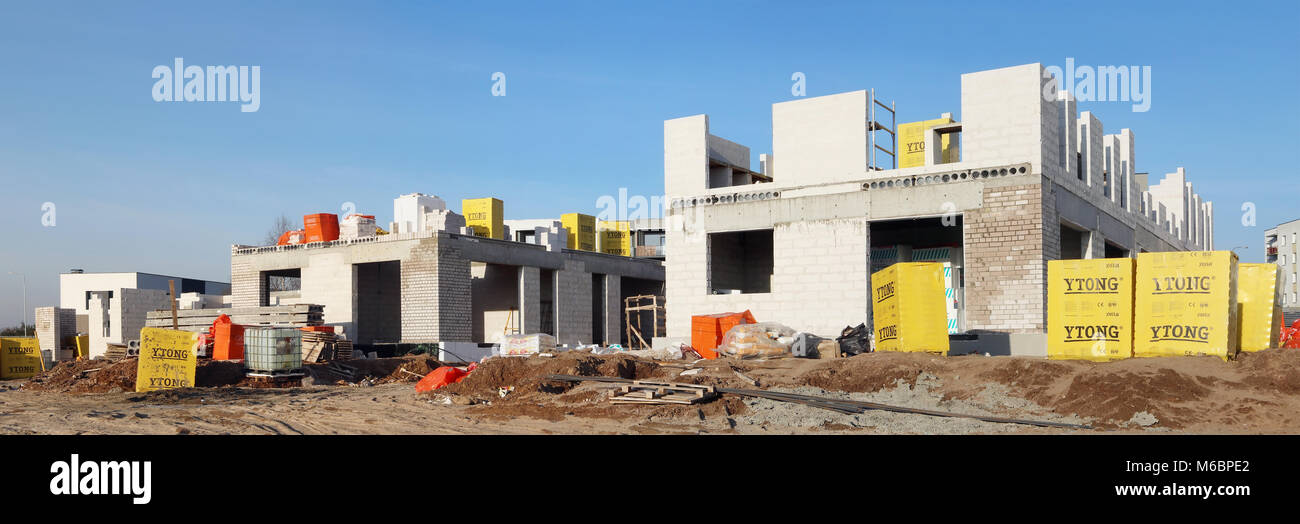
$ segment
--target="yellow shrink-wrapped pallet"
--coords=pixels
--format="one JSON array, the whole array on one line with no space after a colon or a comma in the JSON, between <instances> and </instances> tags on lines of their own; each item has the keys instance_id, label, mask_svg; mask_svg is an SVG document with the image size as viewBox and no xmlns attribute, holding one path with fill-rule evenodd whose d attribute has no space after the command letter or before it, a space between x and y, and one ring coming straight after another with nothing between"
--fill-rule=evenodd
<instances>
[{"instance_id":1,"label":"yellow shrink-wrapped pallet","mask_svg":"<svg viewBox=\"0 0 1300 524\"><path fill-rule=\"evenodd\" d=\"M1239 323L1240 351L1257 351L1277 347L1280 336L1282 286L1279 266L1272 263L1242 263L1238 265L1237 280L1237 296Z\"/></svg>"},{"instance_id":2,"label":"yellow shrink-wrapped pallet","mask_svg":"<svg viewBox=\"0 0 1300 524\"><path fill-rule=\"evenodd\" d=\"M943 264L932 262L894 264L872 275L871 280L873 291L873 311L876 351L883 351L948 353L949 348Z\"/></svg>"},{"instance_id":3,"label":"yellow shrink-wrapped pallet","mask_svg":"<svg viewBox=\"0 0 1300 524\"><path fill-rule=\"evenodd\" d=\"M29 378L44 370L44 362L36 337L7 337L0 339L0 379L6 379Z\"/></svg>"},{"instance_id":4,"label":"yellow shrink-wrapped pallet","mask_svg":"<svg viewBox=\"0 0 1300 524\"><path fill-rule=\"evenodd\" d=\"M503 203L500 199L490 198L462 199L462 210L467 226L473 229L475 235L488 238L499 239L504 239L504 226Z\"/></svg>"},{"instance_id":5,"label":"yellow shrink-wrapped pallet","mask_svg":"<svg viewBox=\"0 0 1300 524\"><path fill-rule=\"evenodd\" d=\"M1077 359L1103 361L1133 357L1134 287L1135 261L1127 258L1112 259L1056 260L1048 262L1048 357L1052 359Z\"/></svg>"},{"instance_id":6,"label":"yellow shrink-wrapped pallet","mask_svg":"<svg viewBox=\"0 0 1300 524\"><path fill-rule=\"evenodd\" d=\"M1226 360L1235 357L1238 350L1236 289L1237 255L1229 251L1189 251L1178 252L1141 253L1138 257L1136 288L1134 356L1142 357L1212 355Z\"/></svg>"},{"instance_id":7,"label":"yellow shrink-wrapped pallet","mask_svg":"<svg viewBox=\"0 0 1300 524\"><path fill-rule=\"evenodd\" d=\"M562 227L567 229L567 249L590 251L596 251L596 221L594 216L580 213L567 213L561 215Z\"/></svg>"},{"instance_id":8,"label":"yellow shrink-wrapped pallet","mask_svg":"<svg viewBox=\"0 0 1300 524\"><path fill-rule=\"evenodd\" d=\"M197 357L196 342L197 334L184 331L146 327L141 330L140 351L137 366L136 392L145 392L164 389L195 387Z\"/></svg>"}]
</instances>

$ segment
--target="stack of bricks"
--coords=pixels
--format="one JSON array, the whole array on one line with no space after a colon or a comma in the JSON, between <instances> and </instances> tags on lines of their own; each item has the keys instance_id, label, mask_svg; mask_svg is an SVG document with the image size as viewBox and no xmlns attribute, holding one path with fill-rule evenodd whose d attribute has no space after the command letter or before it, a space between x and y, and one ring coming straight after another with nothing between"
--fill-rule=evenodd
<instances>
[{"instance_id":1,"label":"stack of bricks","mask_svg":"<svg viewBox=\"0 0 1300 524\"><path fill-rule=\"evenodd\" d=\"M74 357L75 352L68 352L69 345L65 343L65 338L76 336L76 313L74 309L69 309L53 307L41 307L35 309L35 331L41 351L48 361L68 360Z\"/></svg>"},{"instance_id":2,"label":"stack of bricks","mask_svg":"<svg viewBox=\"0 0 1300 524\"><path fill-rule=\"evenodd\" d=\"M983 207L966 212L964 237L966 296L966 329L986 329L1023 333L1042 332L1045 328L1045 292L1046 273L1044 232L1056 228L1056 221L1045 221L1045 214L1056 214L1050 196L1045 202L1041 184L984 188ZM1059 240L1050 244L1059 247Z\"/></svg>"}]
</instances>

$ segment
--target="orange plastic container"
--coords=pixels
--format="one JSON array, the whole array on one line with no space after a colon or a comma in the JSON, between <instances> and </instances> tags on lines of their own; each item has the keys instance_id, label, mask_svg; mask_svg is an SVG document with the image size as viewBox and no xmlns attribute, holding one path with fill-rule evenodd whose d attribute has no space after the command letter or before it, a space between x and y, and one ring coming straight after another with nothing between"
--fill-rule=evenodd
<instances>
[{"instance_id":1,"label":"orange plastic container","mask_svg":"<svg viewBox=\"0 0 1300 524\"><path fill-rule=\"evenodd\" d=\"M755 319L749 310L739 313L724 313L692 316L692 326L691 347L705 359L715 359L718 355L715 349L721 342L726 332L737 325L756 323Z\"/></svg>"},{"instance_id":2,"label":"orange plastic container","mask_svg":"<svg viewBox=\"0 0 1300 524\"><path fill-rule=\"evenodd\" d=\"M337 215L328 213L318 213L314 214L304 215L303 219L305 234L305 242L325 242L337 240L339 237L339 224Z\"/></svg>"},{"instance_id":3,"label":"orange plastic container","mask_svg":"<svg viewBox=\"0 0 1300 524\"><path fill-rule=\"evenodd\" d=\"M212 360L239 360L244 358L244 326L231 323L228 315L222 314L214 322L212 331L214 338Z\"/></svg>"},{"instance_id":4,"label":"orange plastic container","mask_svg":"<svg viewBox=\"0 0 1300 524\"><path fill-rule=\"evenodd\" d=\"M305 326L301 328L302 331L321 332L326 332L333 333L335 329L334 330L334 326Z\"/></svg>"}]
</instances>

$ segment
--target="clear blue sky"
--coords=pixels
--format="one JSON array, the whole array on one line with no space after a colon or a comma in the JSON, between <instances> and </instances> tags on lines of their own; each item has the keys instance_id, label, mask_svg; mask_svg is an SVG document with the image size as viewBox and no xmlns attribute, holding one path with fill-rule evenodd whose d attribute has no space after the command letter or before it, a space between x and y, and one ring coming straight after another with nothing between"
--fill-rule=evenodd
<instances>
[{"instance_id":1,"label":"clear blue sky","mask_svg":"<svg viewBox=\"0 0 1300 524\"><path fill-rule=\"evenodd\" d=\"M770 104L791 99L791 73L805 72L809 97L870 87L897 101L902 122L959 112L960 73L1027 63L1152 66L1152 110L1134 114L1122 103L1081 104L1099 115L1108 133L1130 127L1137 137L1137 168L1158 175L1185 165L1197 192L1216 203L1217 248L1248 245L1243 260L1262 261L1262 231L1281 221L1300 217L1296 122L1300 120L1296 2L1234 3L1056 2L860 2L827 4L802 2L372 3L7 2L0 5L0 221L0 326L18 323L21 281L7 271L27 274L31 307L57 304L57 274L73 267L93 271L143 271L229 281L229 245L258 242L276 216L336 211L348 200L387 223L393 196L408 192L435 193L456 204L464 197L495 196L505 201L507 218L547 217L570 211L593 211L596 199L626 186L633 195L662 193L662 120L708 112L714 133L750 146L755 154L770 151ZM154 103L151 70L179 56L190 65L260 65L262 105L257 113L241 113L235 103ZM1247 201L1257 204L1257 227L1242 227L1240 207ZM491 97L491 74L507 73L507 97ZM41 204L56 204L56 227L41 226Z\"/></svg>"}]
</instances>

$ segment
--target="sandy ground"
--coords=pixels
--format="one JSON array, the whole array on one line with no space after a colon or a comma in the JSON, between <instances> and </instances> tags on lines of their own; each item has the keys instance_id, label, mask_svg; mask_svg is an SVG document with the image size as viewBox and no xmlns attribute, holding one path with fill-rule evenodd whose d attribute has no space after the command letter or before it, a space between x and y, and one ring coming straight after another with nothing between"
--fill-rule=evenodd
<instances>
[{"instance_id":1,"label":"sandy ground","mask_svg":"<svg viewBox=\"0 0 1300 524\"><path fill-rule=\"evenodd\" d=\"M657 362L573 352L556 356L489 360L462 382L429 394L415 394L414 377L398 367L422 374L440 364L427 358L382 359L361 364L377 385L348 385L313 368L319 384L287 389L246 388L236 363L211 363L200 368L198 388L141 394L128 391L134 380L134 362L65 364L31 381L0 381L0 434L632 434L655 433L716 434L807 434L1134 433L1300 433L1300 350L1269 350L1226 362L1210 357L1135 359L1104 363L982 356L944 357L916 354L880 353L835 360ZM753 389L736 371L760 382L756 389L770 389L946 411L1093 425L1091 430L1061 429L877 411L848 415L809 406L730 395L700 405L654 406L611 405L606 399L612 385L597 382L559 383L541 378L548 373L674 381ZM502 397L501 387L515 388Z\"/></svg>"}]
</instances>

